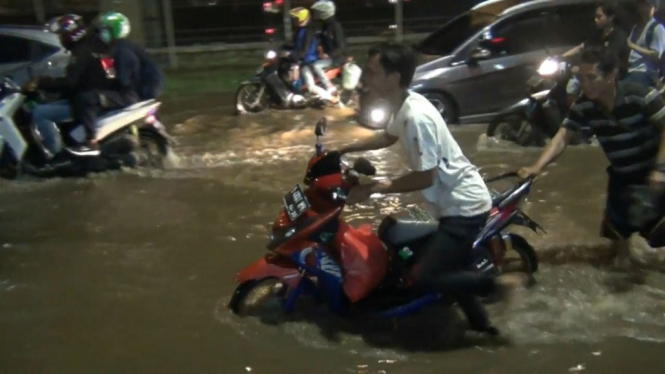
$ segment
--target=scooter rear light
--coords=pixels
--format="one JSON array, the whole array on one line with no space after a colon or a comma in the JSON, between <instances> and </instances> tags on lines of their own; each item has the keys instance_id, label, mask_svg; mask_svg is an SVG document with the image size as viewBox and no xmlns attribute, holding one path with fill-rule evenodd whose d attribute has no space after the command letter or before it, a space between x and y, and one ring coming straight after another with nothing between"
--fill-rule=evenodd
<instances>
[{"instance_id":1,"label":"scooter rear light","mask_svg":"<svg viewBox=\"0 0 665 374\"><path fill-rule=\"evenodd\" d=\"M156 116L154 114L150 114L145 118L145 122L148 124L152 124L156 122Z\"/></svg>"}]
</instances>

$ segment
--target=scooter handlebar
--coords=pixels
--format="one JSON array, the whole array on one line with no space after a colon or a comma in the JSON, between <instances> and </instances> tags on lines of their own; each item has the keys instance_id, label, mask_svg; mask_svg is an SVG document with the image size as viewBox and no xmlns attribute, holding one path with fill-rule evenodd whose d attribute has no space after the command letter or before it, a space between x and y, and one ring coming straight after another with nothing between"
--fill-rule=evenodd
<instances>
[{"instance_id":1,"label":"scooter handlebar","mask_svg":"<svg viewBox=\"0 0 665 374\"><path fill-rule=\"evenodd\" d=\"M520 180L519 183L522 184L532 183L535 179L535 177L533 176L527 178L522 180L519 176L518 172L514 171L510 172L507 172L490 178L483 180L486 184L510 178L515 178Z\"/></svg>"}]
</instances>

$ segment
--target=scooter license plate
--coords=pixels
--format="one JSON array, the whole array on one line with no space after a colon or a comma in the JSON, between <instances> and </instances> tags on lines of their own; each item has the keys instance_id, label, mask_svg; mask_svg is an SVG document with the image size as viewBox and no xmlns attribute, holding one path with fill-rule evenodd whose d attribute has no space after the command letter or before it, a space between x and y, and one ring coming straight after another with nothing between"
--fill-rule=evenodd
<instances>
[{"instance_id":1,"label":"scooter license plate","mask_svg":"<svg viewBox=\"0 0 665 374\"><path fill-rule=\"evenodd\" d=\"M307 199L299 184L297 184L294 188L285 195L283 199L284 207L291 221L294 221L306 212L310 208L310 204Z\"/></svg>"}]
</instances>

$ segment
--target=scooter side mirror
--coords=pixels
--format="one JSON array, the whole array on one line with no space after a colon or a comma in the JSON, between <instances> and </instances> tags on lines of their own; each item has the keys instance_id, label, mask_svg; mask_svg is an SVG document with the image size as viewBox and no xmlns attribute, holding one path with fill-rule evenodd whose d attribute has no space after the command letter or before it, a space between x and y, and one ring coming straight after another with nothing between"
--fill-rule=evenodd
<instances>
[{"instance_id":1,"label":"scooter side mirror","mask_svg":"<svg viewBox=\"0 0 665 374\"><path fill-rule=\"evenodd\" d=\"M316 125L315 128L315 135L318 137L325 135L327 128L327 119L323 116Z\"/></svg>"}]
</instances>

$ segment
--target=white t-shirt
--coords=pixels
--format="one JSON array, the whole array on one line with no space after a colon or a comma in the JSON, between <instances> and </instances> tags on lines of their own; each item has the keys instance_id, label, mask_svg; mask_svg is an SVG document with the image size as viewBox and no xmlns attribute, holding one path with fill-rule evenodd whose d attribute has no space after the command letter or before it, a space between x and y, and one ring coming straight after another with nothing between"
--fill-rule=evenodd
<instances>
[{"instance_id":1,"label":"white t-shirt","mask_svg":"<svg viewBox=\"0 0 665 374\"><path fill-rule=\"evenodd\" d=\"M464 155L435 107L420 94L409 91L409 95L386 129L388 134L399 138L402 146L406 153L410 169L414 171L424 171L437 168L434 184L421 192L427 204L428 210L435 218L458 216L468 217L488 212L491 208L491 196L477 169Z\"/></svg>"},{"instance_id":2,"label":"white t-shirt","mask_svg":"<svg viewBox=\"0 0 665 374\"><path fill-rule=\"evenodd\" d=\"M653 23L657 23L656 19L651 19L645 26L635 44L644 48L650 49L658 52L659 56L661 56L665 50L665 28L663 25L657 24L654 29L651 44L647 46L646 36L649 28L651 28ZM656 72L658 69L656 63L644 57L634 50L631 50L629 56L629 72ZM629 36L630 40L634 40L635 27L634 26Z\"/></svg>"}]
</instances>

